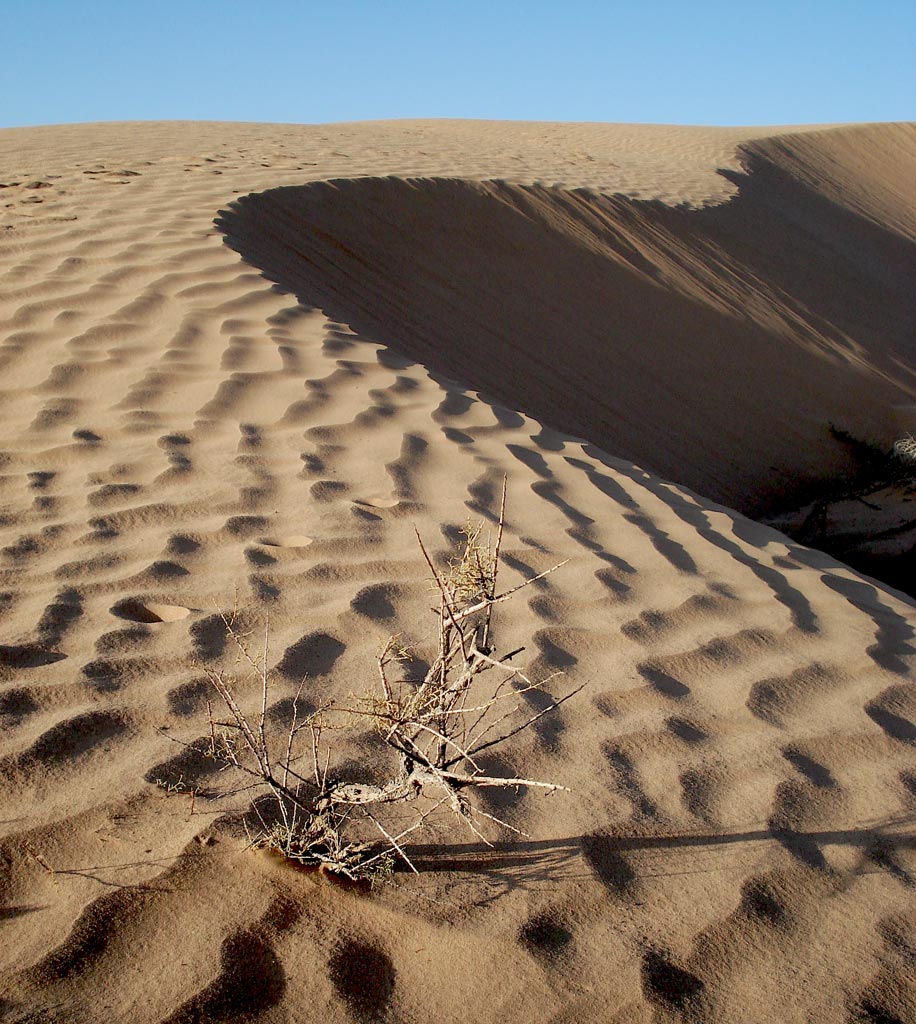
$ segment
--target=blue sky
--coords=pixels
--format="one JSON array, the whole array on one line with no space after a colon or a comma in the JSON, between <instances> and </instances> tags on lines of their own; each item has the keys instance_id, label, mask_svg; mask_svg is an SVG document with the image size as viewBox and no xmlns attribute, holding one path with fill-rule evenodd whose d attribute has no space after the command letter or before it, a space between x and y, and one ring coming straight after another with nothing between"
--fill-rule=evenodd
<instances>
[{"instance_id":1,"label":"blue sky","mask_svg":"<svg viewBox=\"0 0 916 1024\"><path fill-rule=\"evenodd\" d=\"M107 120L188 119L317 122L407 117L439 117L737 125L916 119L916 0L775 0L769 3L583 0L517 2L454 0L162 0L117 3L105 0L0 0L0 127Z\"/></svg>"}]
</instances>

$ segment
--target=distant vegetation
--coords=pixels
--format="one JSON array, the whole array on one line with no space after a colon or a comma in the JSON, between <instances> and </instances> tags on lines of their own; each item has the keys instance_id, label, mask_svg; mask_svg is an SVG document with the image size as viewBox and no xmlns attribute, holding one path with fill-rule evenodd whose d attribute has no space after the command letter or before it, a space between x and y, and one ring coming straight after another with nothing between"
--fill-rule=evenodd
<instances>
[{"instance_id":1,"label":"distant vegetation","mask_svg":"<svg viewBox=\"0 0 916 1024\"><path fill-rule=\"evenodd\" d=\"M821 549L852 566L910 594L916 589L916 550L911 540L916 534L916 438L909 434L897 440L890 450L872 442L855 437L831 424L830 436L847 450L853 464L852 471L819 482L789 509L784 509L767 517L767 521L804 544Z\"/></svg>"}]
</instances>

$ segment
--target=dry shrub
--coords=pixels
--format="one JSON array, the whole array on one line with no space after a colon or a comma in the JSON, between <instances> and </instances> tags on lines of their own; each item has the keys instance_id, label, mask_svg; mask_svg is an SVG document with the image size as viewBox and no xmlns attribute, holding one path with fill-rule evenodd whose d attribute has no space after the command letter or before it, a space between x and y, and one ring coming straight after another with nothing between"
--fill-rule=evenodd
<instances>
[{"instance_id":1,"label":"dry shrub","mask_svg":"<svg viewBox=\"0 0 916 1024\"><path fill-rule=\"evenodd\" d=\"M522 649L499 655L492 648L492 620L495 607L561 566L563 562L501 593L496 593L507 496L504 483L496 535L485 537L483 524L467 523L461 548L443 572L436 568L418 532L417 539L438 596L436 652L420 684L394 679L396 665L410 655L398 636L389 637L377 657L374 689L342 706L326 700L310 713L300 714L302 686L293 701L288 725L277 731L268 719L269 669L269 624L265 627L264 650L253 656L246 635L236 629L233 616L224 616L225 627L241 658L260 681L261 708L252 716L240 708L224 671L209 671L212 684L229 714L226 720L218 722L208 701L210 735L209 756L255 780L254 788L270 792L275 813L270 821L254 803L262 823L253 845L271 848L296 861L355 879L388 873L398 860L416 872L405 843L429 831L447 810L486 844L480 818L488 819L515 833L520 831L482 809L470 794L482 788L532 788L548 794L566 788L550 782L488 774L480 758L552 713L578 689L553 699L533 715L524 695L543 689L550 679L534 682L512 663ZM335 732L355 719L370 720L392 754L397 767L383 784L349 781L335 772Z\"/></svg>"}]
</instances>

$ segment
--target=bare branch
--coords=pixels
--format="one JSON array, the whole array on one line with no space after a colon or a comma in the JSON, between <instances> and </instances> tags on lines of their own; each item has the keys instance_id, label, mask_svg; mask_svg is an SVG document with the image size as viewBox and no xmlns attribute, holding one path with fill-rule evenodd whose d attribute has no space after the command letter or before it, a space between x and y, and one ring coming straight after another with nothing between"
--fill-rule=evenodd
<instances>
[{"instance_id":1,"label":"bare branch","mask_svg":"<svg viewBox=\"0 0 916 1024\"><path fill-rule=\"evenodd\" d=\"M372 821L394 849L395 849L414 874L420 874L403 849L399 844L398 839L392 836L370 812L366 811L367 817Z\"/></svg>"},{"instance_id":2,"label":"bare branch","mask_svg":"<svg viewBox=\"0 0 916 1024\"><path fill-rule=\"evenodd\" d=\"M471 753L476 754L486 749L504 742L513 736L528 728L541 718L548 714L553 712L567 700L581 691L584 686L580 686L541 711L520 725L501 736L478 746L474 747Z\"/></svg>"}]
</instances>

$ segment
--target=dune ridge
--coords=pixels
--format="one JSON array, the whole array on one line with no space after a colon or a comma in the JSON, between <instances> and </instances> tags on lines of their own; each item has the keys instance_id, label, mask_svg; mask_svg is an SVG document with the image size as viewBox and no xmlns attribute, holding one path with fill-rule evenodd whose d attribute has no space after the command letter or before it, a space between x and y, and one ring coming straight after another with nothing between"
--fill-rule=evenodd
<instances>
[{"instance_id":1,"label":"dune ridge","mask_svg":"<svg viewBox=\"0 0 916 1024\"><path fill-rule=\"evenodd\" d=\"M625 126L402 122L335 126L192 125L71 126L0 131L0 502L0 771L5 799L0 838L0 1008L10 1021L378 1020L907 1021L914 1019L916 742L916 611L911 600L733 510L761 488L767 450L785 458L784 479L839 458L818 442L823 418L845 409L855 430L884 430L889 407L910 395L907 177L913 126L868 126L792 131ZM535 676L562 671L585 691L489 769L555 778L574 792L544 801L520 795L497 809L526 834L415 851L424 869L363 898L247 852L239 819L249 802L209 760L170 741L206 739L207 666L233 663L217 610L237 603L241 623L258 630L271 615L272 715L282 718L303 674L307 699L344 698L371 672L379 639L399 631L423 641L431 625L428 584L412 527L444 558L466 516L493 519L504 473L510 501L504 552L507 585L570 558L497 620L501 644L521 646ZM381 754L369 733L342 735L341 757L371 775ZM740 396L758 436L742 427L734 398L742 361L756 368ZM608 322L632 349L605 359ZM614 374L613 402L602 403L600 371ZM564 341L537 349L539 326ZM499 358L485 346L493 338L516 349ZM546 369L520 383L540 352Z\"/></svg>"},{"instance_id":2,"label":"dune ridge","mask_svg":"<svg viewBox=\"0 0 916 1024\"><path fill-rule=\"evenodd\" d=\"M400 350L505 402L746 512L755 512L801 480L815 480L842 467L843 453L829 437L830 423L857 436L893 439L893 407L913 399L914 380L907 364L916 309L912 239L842 208L811 186L812 166L837 158L816 148L803 160L773 162L786 148L780 138L744 150L745 174L726 173L741 189L730 202L689 212L625 197L498 182L471 183L459 180L350 179L260 193L237 201L218 221L234 248L273 279L311 304L381 339L396 339ZM901 196L862 174L866 198L878 193L873 209L907 210ZM890 136L910 170L916 168L916 133L903 125ZM817 146L838 133L815 133Z\"/></svg>"}]
</instances>

